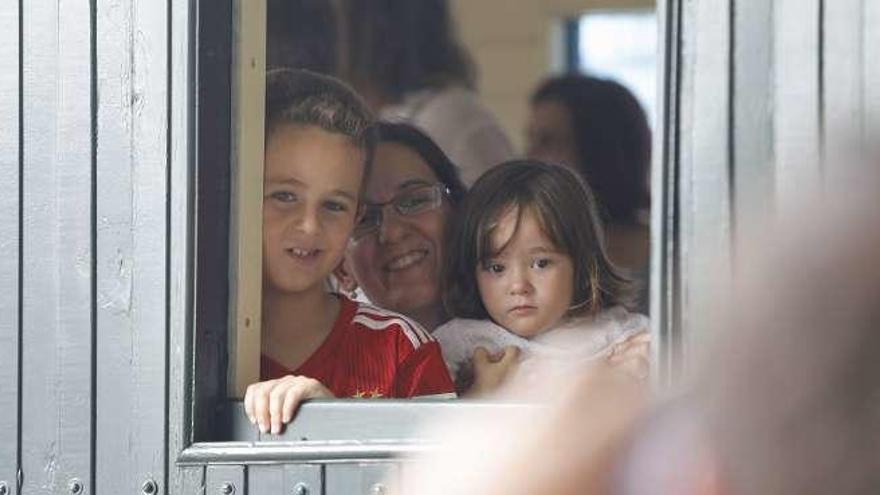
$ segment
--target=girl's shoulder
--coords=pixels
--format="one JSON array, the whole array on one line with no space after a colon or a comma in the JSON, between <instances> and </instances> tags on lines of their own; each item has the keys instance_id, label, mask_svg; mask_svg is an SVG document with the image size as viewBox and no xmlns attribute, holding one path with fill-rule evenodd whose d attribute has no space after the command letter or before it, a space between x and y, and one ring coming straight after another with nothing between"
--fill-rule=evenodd
<instances>
[{"instance_id":1,"label":"girl's shoulder","mask_svg":"<svg viewBox=\"0 0 880 495\"><path fill-rule=\"evenodd\" d=\"M588 315L571 318L554 330L571 331L584 331L593 333L598 332L606 333L613 336L632 335L640 332L649 330L649 319L644 315L630 311L622 306L614 306L602 310L594 315Z\"/></svg>"},{"instance_id":2,"label":"girl's shoulder","mask_svg":"<svg viewBox=\"0 0 880 495\"><path fill-rule=\"evenodd\" d=\"M648 317L640 313L629 311L623 306L618 305L602 310L596 317L602 321L612 322L617 324L624 328L644 327L647 330L649 323Z\"/></svg>"}]
</instances>

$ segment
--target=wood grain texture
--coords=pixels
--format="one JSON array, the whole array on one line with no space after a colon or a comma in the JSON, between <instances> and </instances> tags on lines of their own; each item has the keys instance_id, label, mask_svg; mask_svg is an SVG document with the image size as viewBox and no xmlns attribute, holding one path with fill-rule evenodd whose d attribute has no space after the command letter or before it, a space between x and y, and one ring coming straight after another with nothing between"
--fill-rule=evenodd
<instances>
[{"instance_id":1,"label":"wood grain texture","mask_svg":"<svg viewBox=\"0 0 880 495\"><path fill-rule=\"evenodd\" d=\"M92 455L93 277L93 246L92 59L92 20L89 2L25 2L23 12L23 149L24 159L23 192L22 395L22 447L23 493L62 493L76 480L80 481L83 495L92 493Z\"/></svg>"},{"instance_id":2,"label":"wood grain texture","mask_svg":"<svg viewBox=\"0 0 880 495\"><path fill-rule=\"evenodd\" d=\"M20 260L20 207L21 163L19 131L20 104L19 41L19 1L5 1L0 6L0 67L4 68L0 73L0 114L5 119L0 127L0 213L0 364L0 443L0 482L5 482L13 494L17 495L16 474L18 468L19 390L19 354L20 332L19 310L20 294L19 290Z\"/></svg>"},{"instance_id":3,"label":"wood grain texture","mask_svg":"<svg viewBox=\"0 0 880 495\"><path fill-rule=\"evenodd\" d=\"M242 399L247 386L259 380L262 290L262 213L264 137L265 63L266 34L265 30L266 0L237 0L234 6L235 34L233 38L233 59L232 152L233 174L230 237L230 265L229 340L228 396Z\"/></svg>"},{"instance_id":4,"label":"wood grain texture","mask_svg":"<svg viewBox=\"0 0 880 495\"><path fill-rule=\"evenodd\" d=\"M168 15L166 4L121 0L102 2L96 12L97 128L97 233L97 335L96 480L98 492L118 493L139 491L145 481L165 479L166 285L166 212L167 190L168 54L167 37Z\"/></svg>"},{"instance_id":5,"label":"wood grain texture","mask_svg":"<svg viewBox=\"0 0 880 495\"><path fill-rule=\"evenodd\" d=\"M204 468L184 468L177 466L177 455L192 443L192 317L193 251L191 230L194 223L194 210L192 193L193 181L193 140L192 111L194 103L192 56L195 50L195 40L191 29L192 13L189 0L170 0L169 89L169 156L168 209L169 213L168 250L168 339L167 442L167 494L199 495L204 493Z\"/></svg>"}]
</instances>

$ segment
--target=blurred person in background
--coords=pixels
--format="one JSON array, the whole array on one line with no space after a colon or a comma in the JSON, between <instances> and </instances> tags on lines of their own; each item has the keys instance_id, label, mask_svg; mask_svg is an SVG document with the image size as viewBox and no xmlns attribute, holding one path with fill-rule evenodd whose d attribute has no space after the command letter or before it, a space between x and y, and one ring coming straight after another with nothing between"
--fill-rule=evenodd
<instances>
[{"instance_id":1,"label":"blurred person in background","mask_svg":"<svg viewBox=\"0 0 880 495\"><path fill-rule=\"evenodd\" d=\"M407 122L419 128L429 135L459 168L459 174L466 185L470 185L487 169L513 156L513 147L494 116L481 101L476 91L476 70L470 56L457 38L449 3L445 0L340 0L342 53L339 76L351 83L383 120Z\"/></svg>"},{"instance_id":2,"label":"blurred person in background","mask_svg":"<svg viewBox=\"0 0 880 495\"><path fill-rule=\"evenodd\" d=\"M617 82L581 74L572 74L548 78L536 88L531 97L529 118L526 132L527 156L572 167L584 178L595 192L606 228L608 249L612 261L629 271L643 285L638 309L647 315L647 292L649 268L649 172L651 157L651 131L644 111L633 94Z\"/></svg>"},{"instance_id":3,"label":"blurred person in background","mask_svg":"<svg viewBox=\"0 0 880 495\"><path fill-rule=\"evenodd\" d=\"M267 18L266 63L267 69L280 68L304 69L327 75L335 75L338 62L337 51L339 47L337 40L338 32L338 16L331 0L267 0Z\"/></svg>"}]
</instances>

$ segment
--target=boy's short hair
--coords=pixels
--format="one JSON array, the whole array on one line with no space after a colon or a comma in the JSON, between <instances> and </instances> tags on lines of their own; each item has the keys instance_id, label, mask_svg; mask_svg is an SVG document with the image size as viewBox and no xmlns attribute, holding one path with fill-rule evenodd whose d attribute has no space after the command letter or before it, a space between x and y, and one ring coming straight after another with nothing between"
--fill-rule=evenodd
<instances>
[{"instance_id":1,"label":"boy's short hair","mask_svg":"<svg viewBox=\"0 0 880 495\"><path fill-rule=\"evenodd\" d=\"M265 138L267 142L275 131L281 126L286 124L316 126L328 132L341 134L350 138L354 144L365 151L364 174L364 183L369 175L376 142L375 119L372 112L361 98L348 86L335 78L300 69L281 68L267 71L267 79L265 109Z\"/></svg>"},{"instance_id":2,"label":"boy's short hair","mask_svg":"<svg viewBox=\"0 0 880 495\"><path fill-rule=\"evenodd\" d=\"M461 205L458 214L459 221L449 226L445 246L444 304L453 317L487 319L489 315L481 299L476 279L476 267L495 255L490 240L501 216L510 207L518 207L517 230L524 211L531 209L537 217L543 232L554 245L572 259L574 268L573 297L569 314L595 314L602 309L616 305L632 306L633 283L625 273L613 264L606 253L603 230L596 202L588 185L571 169L534 160L512 160L490 169L474 183Z\"/></svg>"}]
</instances>

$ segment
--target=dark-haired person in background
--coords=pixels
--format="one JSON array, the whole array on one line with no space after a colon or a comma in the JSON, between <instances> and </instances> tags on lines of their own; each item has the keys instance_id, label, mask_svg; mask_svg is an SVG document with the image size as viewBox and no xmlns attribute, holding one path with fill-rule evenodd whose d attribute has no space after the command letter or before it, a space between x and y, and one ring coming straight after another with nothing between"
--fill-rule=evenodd
<instances>
[{"instance_id":1,"label":"dark-haired person in background","mask_svg":"<svg viewBox=\"0 0 880 495\"><path fill-rule=\"evenodd\" d=\"M469 55L456 37L449 6L447 0L340 0L343 48L339 76L351 83L383 120L403 121L414 125L427 133L460 169L460 175L465 184L472 184L484 171L514 155L512 145L494 117L480 101L475 90L475 70Z\"/></svg>"},{"instance_id":2,"label":"dark-haired person in background","mask_svg":"<svg viewBox=\"0 0 880 495\"><path fill-rule=\"evenodd\" d=\"M608 251L612 261L628 270L644 283L639 309L647 313L647 284L649 249L648 213L650 204L648 181L651 156L651 131L644 111L633 94L617 82L585 75L573 74L549 78L539 85L531 97L531 109L527 130L527 156L572 167L580 173L595 193L605 222Z\"/></svg>"},{"instance_id":3,"label":"dark-haired person in background","mask_svg":"<svg viewBox=\"0 0 880 495\"><path fill-rule=\"evenodd\" d=\"M335 75L338 63L337 49L338 16L332 2L328 0L267 0L267 23L266 62L267 68L288 68L305 69L327 75Z\"/></svg>"}]
</instances>

